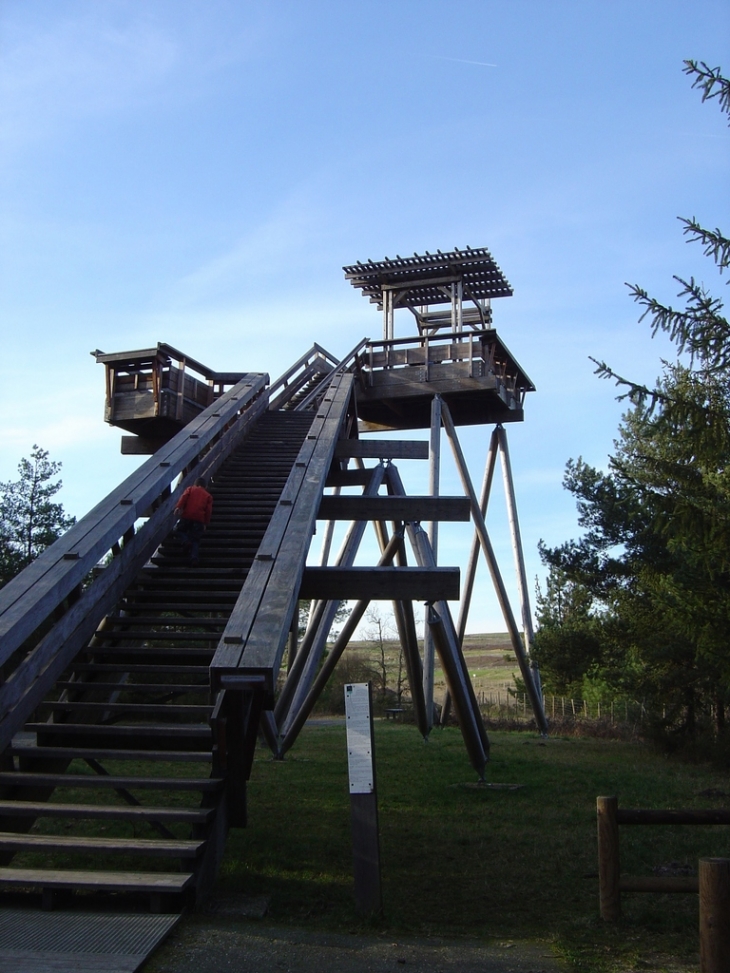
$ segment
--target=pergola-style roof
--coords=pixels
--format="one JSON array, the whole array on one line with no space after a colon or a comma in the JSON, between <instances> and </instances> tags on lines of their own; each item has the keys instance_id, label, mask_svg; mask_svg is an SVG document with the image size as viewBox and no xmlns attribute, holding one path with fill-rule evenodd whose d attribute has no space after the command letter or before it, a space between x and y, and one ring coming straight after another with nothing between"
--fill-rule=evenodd
<instances>
[{"instance_id":1,"label":"pergola-style roof","mask_svg":"<svg viewBox=\"0 0 730 973\"><path fill-rule=\"evenodd\" d=\"M512 296L512 289L487 248L468 248L444 253L440 251L405 258L399 257L375 262L371 260L343 267L346 278L367 297L382 308L384 290L399 289L397 305L409 307L446 303L450 300L445 290L446 285L461 281L464 297L473 301Z\"/></svg>"}]
</instances>

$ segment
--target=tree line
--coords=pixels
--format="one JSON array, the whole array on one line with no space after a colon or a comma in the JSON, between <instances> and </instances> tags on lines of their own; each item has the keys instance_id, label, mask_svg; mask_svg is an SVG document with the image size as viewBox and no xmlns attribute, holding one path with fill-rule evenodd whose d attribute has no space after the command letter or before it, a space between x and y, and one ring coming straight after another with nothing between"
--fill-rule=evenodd
<instances>
[{"instance_id":1,"label":"tree line","mask_svg":"<svg viewBox=\"0 0 730 973\"><path fill-rule=\"evenodd\" d=\"M578 458L567 463L563 484L576 498L581 536L552 548L540 542L540 554L549 571L544 589L538 588L535 654L547 692L603 699L628 697L649 702L666 714L658 728L666 741L680 745L703 734L724 739L730 695L730 327L721 301L693 278L676 277L682 306L676 309L652 297L640 286L628 286L653 334L667 333L676 350L676 360L665 363L653 388L617 374L607 362L595 361L597 376L615 381L626 404L606 473ZM706 229L693 218L680 218L686 239L698 245L720 275L729 268L730 242L719 229ZM730 83L717 68L686 60L684 69L705 101L715 99L723 115L730 116Z\"/></svg>"}]
</instances>

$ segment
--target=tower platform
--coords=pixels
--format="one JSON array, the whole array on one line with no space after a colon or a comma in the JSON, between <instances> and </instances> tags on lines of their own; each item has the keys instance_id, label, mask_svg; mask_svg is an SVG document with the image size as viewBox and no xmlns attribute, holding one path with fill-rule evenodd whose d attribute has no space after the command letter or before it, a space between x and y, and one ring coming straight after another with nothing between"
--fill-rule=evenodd
<instances>
[{"instance_id":1,"label":"tower platform","mask_svg":"<svg viewBox=\"0 0 730 973\"><path fill-rule=\"evenodd\" d=\"M430 428L431 401L438 394L446 401L456 425L522 421L525 394L535 387L492 327L492 299L513 295L511 286L486 248L466 249L363 262L343 268L346 278L383 312L383 342L369 342L359 357L358 414L365 430ZM402 308L411 311L417 326L417 336L395 339L395 310Z\"/></svg>"},{"instance_id":2,"label":"tower platform","mask_svg":"<svg viewBox=\"0 0 730 973\"><path fill-rule=\"evenodd\" d=\"M358 359L357 370L360 381L357 392L358 416L365 432L383 429L428 429L431 424L431 403L434 395L440 395L449 405L455 424L466 425L523 421L525 395L536 388L493 329L477 331L461 331L368 343Z\"/></svg>"}]
</instances>

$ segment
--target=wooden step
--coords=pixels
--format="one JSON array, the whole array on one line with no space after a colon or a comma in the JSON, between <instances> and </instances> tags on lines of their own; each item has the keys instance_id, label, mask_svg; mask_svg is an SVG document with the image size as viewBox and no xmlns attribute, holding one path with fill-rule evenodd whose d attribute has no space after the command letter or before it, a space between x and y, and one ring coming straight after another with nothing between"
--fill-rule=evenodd
<instances>
[{"instance_id":1,"label":"wooden step","mask_svg":"<svg viewBox=\"0 0 730 973\"><path fill-rule=\"evenodd\" d=\"M93 680L62 680L55 683L55 688L81 692L96 691L108 691L131 692L145 694L173 694L177 695L194 694L206 694L210 692L209 683L186 684L178 683L105 682Z\"/></svg>"},{"instance_id":2,"label":"wooden step","mask_svg":"<svg viewBox=\"0 0 730 973\"><path fill-rule=\"evenodd\" d=\"M86 853L123 853L150 856L194 859L200 855L205 845L204 841L180 839L138 839L77 836L61 836L0 832L0 851L56 851Z\"/></svg>"},{"instance_id":3,"label":"wooden step","mask_svg":"<svg viewBox=\"0 0 730 973\"><path fill-rule=\"evenodd\" d=\"M193 791L209 792L221 789L224 780L217 778L196 778L117 776L102 774L66 774L22 772L0 772L0 787L49 788L65 787L74 788L148 789L171 791Z\"/></svg>"},{"instance_id":4,"label":"wooden step","mask_svg":"<svg viewBox=\"0 0 730 973\"><path fill-rule=\"evenodd\" d=\"M128 599L125 604L128 611L174 611L185 612L193 621L199 617L193 613L214 611L223 613L226 621L238 597L234 593L222 595L219 601L214 602L210 601L214 593L206 592L204 596L208 601L197 602L191 592L189 601L181 602L160 600L159 593L149 593L144 597L140 596L133 601Z\"/></svg>"},{"instance_id":5,"label":"wooden step","mask_svg":"<svg viewBox=\"0 0 730 973\"><path fill-rule=\"evenodd\" d=\"M73 819L118 820L136 821L177 822L189 824L205 824L215 812L215 808L180 808L134 805L91 805L51 802L39 802L0 800L0 817L47 817Z\"/></svg>"},{"instance_id":6,"label":"wooden step","mask_svg":"<svg viewBox=\"0 0 730 973\"><path fill-rule=\"evenodd\" d=\"M171 646L163 646L105 645L88 648L87 653L95 657L134 656L148 656L158 659L167 657L171 659L205 657L212 660L213 650L208 647L182 646L177 647Z\"/></svg>"},{"instance_id":7,"label":"wooden step","mask_svg":"<svg viewBox=\"0 0 730 973\"><path fill-rule=\"evenodd\" d=\"M151 664L93 663L74 663L73 672L94 673L118 673L151 674L156 675L169 674L177 677L196 676L209 679L209 667L200 665L177 665Z\"/></svg>"},{"instance_id":8,"label":"wooden step","mask_svg":"<svg viewBox=\"0 0 730 973\"><path fill-rule=\"evenodd\" d=\"M212 705L205 705L162 703L111 703L103 701L48 701L41 704L42 709L57 712L72 712L81 714L102 713L134 717L187 716L199 722L208 718L213 709Z\"/></svg>"},{"instance_id":9,"label":"wooden step","mask_svg":"<svg viewBox=\"0 0 730 973\"><path fill-rule=\"evenodd\" d=\"M208 617L199 617L144 614L107 616L107 625L114 625L114 631L128 627L149 626L172 627L187 627L198 626L204 628L213 628L217 629L224 628L228 616Z\"/></svg>"},{"instance_id":10,"label":"wooden step","mask_svg":"<svg viewBox=\"0 0 730 973\"><path fill-rule=\"evenodd\" d=\"M209 750L212 745L212 733L209 726L185 724L140 724L136 725L120 724L109 724L105 725L58 723L33 723L25 725L25 731L37 733L39 746L48 745L48 740L58 739L68 746L76 745L77 739L83 745L93 747L112 741L119 741L122 747L129 749L150 750L168 749L175 750L191 750L199 746Z\"/></svg>"},{"instance_id":11,"label":"wooden step","mask_svg":"<svg viewBox=\"0 0 730 973\"><path fill-rule=\"evenodd\" d=\"M17 744L8 748L4 753L29 760L66 759L81 759L131 761L143 761L196 762L205 763L213 761L210 750L196 751L148 750L49 746L41 746Z\"/></svg>"},{"instance_id":12,"label":"wooden step","mask_svg":"<svg viewBox=\"0 0 730 973\"><path fill-rule=\"evenodd\" d=\"M96 641L111 642L122 642L128 640L136 641L140 640L149 641L174 641L178 642L201 641L209 642L219 640L225 626L221 626L217 631L203 632L182 632L148 629L143 629L139 631L104 629L98 631L95 636Z\"/></svg>"},{"instance_id":13,"label":"wooden step","mask_svg":"<svg viewBox=\"0 0 730 973\"><path fill-rule=\"evenodd\" d=\"M184 873L159 873L37 869L30 869L3 867L0 870L0 887L29 887L47 889L78 889L100 891L148 892L178 894L184 891L193 881L193 875Z\"/></svg>"}]
</instances>

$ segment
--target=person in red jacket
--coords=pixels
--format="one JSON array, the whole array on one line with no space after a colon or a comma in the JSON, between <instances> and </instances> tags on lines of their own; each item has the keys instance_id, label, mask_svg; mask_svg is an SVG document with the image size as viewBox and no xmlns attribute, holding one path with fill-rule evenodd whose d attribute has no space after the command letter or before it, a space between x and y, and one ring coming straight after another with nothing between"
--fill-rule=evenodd
<instances>
[{"instance_id":1,"label":"person in red jacket","mask_svg":"<svg viewBox=\"0 0 730 973\"><path fill-rule=\"evenodd\" d=\"M182 537L186 546L186 552L190 553L191 561L194 566L199 563L199 547L201 536L211 521L213 498L206 488L205 478L199 477L193 486L186 488L175 507L175 512L180 519L176 527L176 533Z\"/></svg>"}]
</instances>

